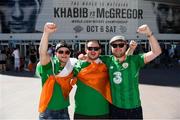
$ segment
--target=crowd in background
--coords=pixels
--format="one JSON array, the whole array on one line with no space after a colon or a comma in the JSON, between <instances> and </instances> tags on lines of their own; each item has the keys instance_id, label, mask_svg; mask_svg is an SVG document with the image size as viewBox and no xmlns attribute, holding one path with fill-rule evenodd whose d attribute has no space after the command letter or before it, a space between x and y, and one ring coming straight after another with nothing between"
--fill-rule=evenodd
<instances>
[{"instance_id":1,"label":"crowd in background","mask_svg":"<svg viewBox=\"0 0 180 120\"><path fill-rule=\"evenodd\" d=\"M147 65L148 67L159 68L170 68L175 67L180 65L180 44L176 45L172 44L167 46L166 48L165 45L166 44L160 44L162 50L162 54L159 56L149 64ZM142 53L147 51L149 50L140 45L139 44L134 53L134 54L138 54L139 52L143 52Z\"/></svg>"},{"instance_id":2,"label":"crowd in background","mask_svg":"<svg viewBox=\"0 0 180 120\"><path fill-rule=\"evenodd\" d=\"M21 55L18 47L16 48L11 48L5 47L0 49L0 71L3 72L11 70L20 71L26 70L34 73L39 56L38 54L38 50L35 49L35 47L31 46L27 52L26 57ZM149 64L148 67L159 68L170 68L175 67L180 65L180 45L174 45L172 44L166 47L165 46L164 44L161 44L162 54L156 59ZM149 50L140 45L139 44L134 53L135 54L136 54L140 52L145 52ZM50 44L49 44L48 48L48 53L52 56L54 56L55 48L55 46ZM81 52L82 51L74 51L74 55L71 57L76 57L76 59ZM15 62L15 56L18 60L19 58L19 64L16 60ZM17 52L16 52L13 54L14 51L18 51L17 50L19 51L19 56Z\"/></svg>"},{"instance_id":3,"label":"crowd in background","mask_svg":"<svg viewBox=\"0 0 180 120\"><path fill-rule=\"evenodd\" d=\"M33 47L29 47L31 48L27 51L26 57L22 55L21 54L19 47L10 48L6 47L2 48L1 47L0 54L0 71L2 72L9 71L13 71L20 72L24 70L31 71L29 72L34 72L35 70L36 65L38 60L38 54L37 50Z\"/></svg>"}]
</instances>

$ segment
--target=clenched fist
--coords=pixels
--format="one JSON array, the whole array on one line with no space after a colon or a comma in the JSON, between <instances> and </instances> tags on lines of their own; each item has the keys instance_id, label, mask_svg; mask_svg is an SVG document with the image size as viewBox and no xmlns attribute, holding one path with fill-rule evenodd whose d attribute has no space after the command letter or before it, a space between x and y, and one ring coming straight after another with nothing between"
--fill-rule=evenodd
<instances>
[{"instance_id":1,"label":"clenched fist","mask_svg":"<svg viewBox=\"0 0 180 120\"><path fill-rule=\"evenodd\" d=\"M133 40L131 40L129 46L131 49L135 50L137 46L137 42Z\"/></svg>"},{"instance_id":2,"label":"clenched fist","mask_svg":"<svg viewBox=\"0 0 180 120\"><path fill-rule=\"evenodd\" d=\"M141 26L137 29L137 33L146 34L146 36L148 36L152 35L152 31L150 29L148 25L145 24Z\"/></svg>"},{"instance_id":3,"label":"clenched fist","mask_svg":"<svg viewBox=\"0 0 180 120\"><path fill-rule=\"evenodd\" d=\"M47 22L44 26L44 32L49 34L55 32L57 29L57 25L56 24L51 22Z\"/></svg>"}]
</instances>

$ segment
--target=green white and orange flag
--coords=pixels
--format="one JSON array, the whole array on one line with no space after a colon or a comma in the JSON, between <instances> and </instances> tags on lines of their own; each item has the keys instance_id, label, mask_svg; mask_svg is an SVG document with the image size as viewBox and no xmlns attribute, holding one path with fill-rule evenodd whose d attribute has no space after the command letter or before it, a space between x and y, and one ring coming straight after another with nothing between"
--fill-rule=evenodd
<instances>
[{"instance_id":1,"label":"green white and orange flag","mask_svg":"<svg viewBox=\"0 0 180 120\"><path fill-rule=\"evenodd\" d=\"M73 76L73 73L69 74L69 75L65 77L61 77L52 75L48 77L48 78L43 86L40 99L39 108L39 112L43 112L45 111L47 107L49 102L50 102L53 92L55 81L60 85L63 93L63 95L65 99L68 98L70 92L72 88L73 84L75 84L76 79L74 79L75 81L72 80Z\"/></svg>"},{"instance_id":2,"label":"green white and orange flag","mask_svg":"<svg viewBox=\"0 0 180 120\"><path fill-rule=\"evenodd\" d=\"M112 103L111 92L110 88L110 84L108 72L106 65L103 63L98 63L92 62L90 65L84 68L78 73L77 78L77 79L81 81L85 84L91 87L96 90L100 93L111 103Z\"/></svg>"}]
</instances>

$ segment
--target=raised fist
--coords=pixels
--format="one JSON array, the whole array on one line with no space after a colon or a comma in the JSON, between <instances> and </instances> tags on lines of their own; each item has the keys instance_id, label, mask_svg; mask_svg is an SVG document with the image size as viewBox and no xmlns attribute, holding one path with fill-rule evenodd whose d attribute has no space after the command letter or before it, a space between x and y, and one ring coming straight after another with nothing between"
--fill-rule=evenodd
<instances>
[{"instance_id":1,"label":"raised fist","mask_svg":"<svg viewBox=\"0 0 180 120\"><path fill-rule=\"evenodd\" d=\"M152 34L152 32L149 27L148 25L144 24L145 25L141 25L137 30L137 33L146 34L147 36Z\"/></svg>"},{"instance_id":2,"label":"raised fist","mask_svg":"<svg viewBox=\"0 0 180 120\"><path fill-rule=\"evenodd\" d=\"M47 22L44 26L44 32L47 33L52 33L56 31L57 29L57 25L56 24L51 22Z\"/></svg>"},{"instance_id":3,"label":"raised fist","mask_svg":"<svg viewBox=\"0 0 180 120\"><path fill-rule=\"evenodd\" d=\"M137 46L137 42L133 40L131 40L129 46L131 49L135 50Z\"/></svg>"}]
</instances>

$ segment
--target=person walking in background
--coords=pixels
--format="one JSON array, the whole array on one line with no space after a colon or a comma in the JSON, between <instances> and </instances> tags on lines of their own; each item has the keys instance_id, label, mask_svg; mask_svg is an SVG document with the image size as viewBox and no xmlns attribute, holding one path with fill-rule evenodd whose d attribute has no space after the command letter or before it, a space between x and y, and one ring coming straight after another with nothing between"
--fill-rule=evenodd
<instances>
[{"instance_id":1,"label":"person walking in background","mask_svg":"<svg viewBox=\"0 0 180 120\"><path fill-rule=\"evenodd\" d=\"M146 64L153 60L158 56L161 54L161 49L158 42L157 41L153 34L148 25L141 25L137 30L138 33L146 35L149 41L150 47L151 45L151 49L149 52L135 55L126 55L125 52L127 48L127 42L124 36L119 35L112 38L109 43L110 43L111 48L112 52L113 55L107 56L100 56L100 59L107 65L109 73L111 86L112 100L112 104L110 104L110 118L113 119L143 119L143 114L142 110L140 97L138 85L139 79L139 72L142 67Z\"/></svg>"},{"instance_id":2,"label":"person walking in background","mask_svg":"<svg viewBox=\"0 0 180 120\"><path fill-rule=\"evenodd\" d=\"M1 50L3 51L0 51L0 73L1 71L4 72L6 71L6 63L7 57L5 53L5 50Z\"/></svg>"},{"instance_id":3,"label":"person walking in background","mask_svg":"<svg viewBox=\"0 0 180 120\"><path fill-rule=\"evenodd\" d=\"M20 54L19 49L20 48L16 47L13 52L12 55L14 58L14 67L15 71L20 71Z\"/></svg>"},{"instance_id":4,"label":"person walking in background","mask_svg":"<svg viewBox=\"0 0 180 120\"><path fill-rule=\"evenodd\" d=\"M37 61L36 50L34 49L30 49L30 53L28 54L30 54L28 67L29 71L34 73L36 67Z\"/></svg>"}]
</instances>

